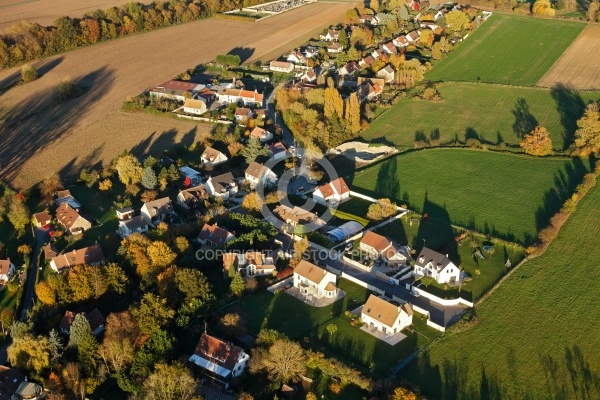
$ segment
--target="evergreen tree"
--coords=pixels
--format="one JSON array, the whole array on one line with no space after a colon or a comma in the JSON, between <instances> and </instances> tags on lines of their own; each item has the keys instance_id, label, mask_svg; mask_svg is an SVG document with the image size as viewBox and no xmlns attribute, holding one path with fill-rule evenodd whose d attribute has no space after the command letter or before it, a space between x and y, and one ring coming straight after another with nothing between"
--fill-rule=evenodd
<instances>
[{"instance_id":1,"label":"evergreen tree","mask_svg":"<svg viewBox=\"0 0 600 400\"><path fill-rule=\"evenodd\" d=\"M253 136L248 139L248 144L240 151L241 155L245 157L247 163L250 163L256 159L260 155L266 155L267 151L265 147L258 138Z\"/></svg>"},{"instance_id":2,"label":"evergreen tree","mask_svg":"<svg viewBox=\"0 0 600 400\"><path fill-rule=\"evenodd\" d=\"M157 185L157 177L153 169L149 166L143 169L141 179L141 183L143 187L149 190L150 190L154 189Z\"/></svg>"},{"instance_id":3,"label":"evergreen tree","mask_svg":"<svg viewBox=\"0 0 600 400\"><path fill-rule=\"evenodd\" d=\"M242 295L244 293L245 289L245 284L243 279L239 274L235 274L230 284L230 291L231 291L233 295L238 296Z\"/></svg>"},{"instance_id":4,"label":"evergreen tree","mask_svg":"<svg viewBox=\"0 0 600 400\"><path fill-rule=\"evenodd\" d=\"M349 43L349 39L346 31L345 28L343 28L339 31L338 38L338 42L345 48L347 47Z\"/></svg>"}]
</instances>

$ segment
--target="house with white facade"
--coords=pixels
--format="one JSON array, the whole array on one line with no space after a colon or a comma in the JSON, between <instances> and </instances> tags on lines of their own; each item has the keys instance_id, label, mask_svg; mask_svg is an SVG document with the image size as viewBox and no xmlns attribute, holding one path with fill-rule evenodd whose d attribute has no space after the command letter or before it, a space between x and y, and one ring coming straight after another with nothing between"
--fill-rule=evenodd
<instances>
[{"instance_id":1,"label":"house with white facade","mask_svg":"<svg viewBox=\"0 0 600 400\"><path fill-rule=\"evenodd\" d=\"M148 231L149 227L149 224L143 216L136 216L130 219L119 221L119 227L117 233L123 238L127 237L134 233L142 233Z\"/></svg>"},{"instance_id":2,"label":"house with white facade","mask_svg":"<svg viewBox=\"0 0 600 400\"><path fill-rule=\"evenodd\" d=\"M253 91L241 89L230 87L224 87L219 90L216 94L218 101L225 104L230 103L241 103L247 106L262 106L263 102L263 94L259 93L255 90Z\"/></svg>"},{"instance_id":3,"label":"house with white facade","mask_svg":"<svg viewBox=\"0 0 600 400\"><path fill-rule=\"evenodd\" d=\"M320 35L320 39L322 40L329 41L337 41L339 36L339 30L333 29L329 29L325 35Z\"/></svg>"},{"instance_id":4,"label":"house with white facade","mask_svg":"<svg viewBox=\"0 0 600 400\"><path fill-rule=\"evenodd\" d=\"M340 177L332 181L317 188L313 193L313 198L317 203L325 205L330 204L338 204L350 198L350 192L349 188L342 177Z\"/></svg>"},{"instance_id":5,"label":"house with white facade","mask_svg":"<svg viewBox=\"0 0 600 400\"><path fill-rule=\"evenodd\" d=\"M232 268L237 272L244 271L247 277L258 275L271 275L276 269L273 257L269 257L259 251L248 251L244 253L232 252L223 254L223 267L224 271L228 271Z\"/></svg>"},{"instance_id":6,"label":"house with white facade","mask_svg":"<svg viewBox=\"0 0 600 400\"><path fill-rule=\"evenodd\" d=\"M287 154L287 150L285 146L282 142L277 142L272 144L268 146L269 152L269 154L272 159L277 160L285 158L286 154Z\"/></svg>"},{"instance_id":7,"label":"house with white facade","mask_svg":"<svg viewBox=\"0 0 600 400\"><path fill-rule=\"evenodd\" d=\"M401 47L407 47L410 43L404 34L393 39L392 43L397 47L403 48Z\"/></svg>"},{"instance_id":8,"label":"house with white facade","mask_svg":"<svg viewBox=\"0 0 600 400\"><path fill-rule=\"evenodd\" d=\"M230 172L224 174L212 177L207 180L205 184L205 188L210 196L218 197L223 198L225 201L238 192L238 185L232 173Z\"/></svg>"},{"instance_id":9,"label":"house with white facade","mask_svg":"<svg viewBox=\"0 0 600 400\"><path fill-rule=\"evenodd\" d=\"M388 335L393 335L412 324L413 311L409 304L405 302L402 306L397 306L386 301L372 294L362 308L361 313L361 318L368 329L380 331Z\"/></svg>"},{"instance_id":10,"label":"house with white facade","mask_svg":"<svg viewBox=\"0 0 600 400\"><path fill-rule=\"evenodd\" d=\"M274 72L291 73L294 69L295 68L294 64L290 62L278 61L271 61L269 65L269 69Z\"/></svg>"},{"instance_id":11,"label":"house with white facade","mask_svg":"<svg viewBox=\"0 0 600 400\"><path fill-rule=\"evenodd\" d=\"M343 45L339 43L335 42L337 43L333 43L327 47L327 52L333 54L340 54L343 50Z\"/></svg>"},{"instance_id":12,"label":"house with white facade","mask_svg":"<svg viewBox=\"0 0 600 400\"><path fill-rule=\"evenodd\" d=\"M105 264L105 257L99 244L93 244L95 245L79 249L75 249L63 254L58 255L50 260L50 267L56 272L62 272L67 270L74 266L84 264L92 266L97 266Z\"/></svg>"},{"instance_id":13,"label":"house with white facade","mask_svg":"<svg viewBox=\"0 0 600 400\"><path fill-rule=\"evenodd\" d=\"M395 77L395 72L392 66L388 65L377 72L376 76L382 79L387 83L393 82Z\"/></svg>"},{"instance_id":14,"label":"house with white facade","mask_svg":"<svg viewBox=\"0 0 600 400\"><path fill-rule=\"evenodd\" d=\"M274 186L277 182L278 178L276 174L269 168L257 162L253 161L248 167L245 172L245 177L246 181L250 184L251 189L256 188L260 183L263 187L268 188Z\"/></svg>"},{"instance_id":15,"label":"house with white facade","mask_svg":"<svg viewBox=\"0 0 600 400\"><path fill-rule=\"evenodd\" d=\"M172 215L175 214L171 200L167 197L158 199L144 203L140 211L140 215L146 220L146 222L152 226L154 226L163 221Z\"/></svg>"},{"instance_id":16,"label":"house with white facade","mask_svg":"<svg viewBox=\"0 0 600 400\"><path fill-rule=\"evenodd\" d=\"M85 231L91 228L91 222L79 214L77 210L71 207L68 202L65 202L60 204L56 211L56 217L58 221L64 228L68 232L73 235L81 234Z\"/></svg>"},{"instance_id":17,"label":"house with white facade","mask_svg":"<svg viewBox=\"0 0 600 400\"><path fill-rule=\"evenodd\" d=\"M286 60L289 62L296 64L306 64L307 62L306 56L302 53L297 50L292 52L287 56Z\"/></svg>"},{"instance_id":18,"label":"house with white facade","mask_svg":"<svg viewBox=\"0 0 600 400\"><path fill-rule=\"evenodd\" d=\"M227 156L221 152L211 147L207 147L201 156L201 162L208 166L215 166L223 163L228 160Z\"/></svg>"},{"instance_id":19,"label":"house with white facade","mask_svg":"<svg viewBox=\"0 0 600 400\"><path fill-rule=\"evenodd\" d=\"M0 283L5 283L9 281L15 273L16 269L15 265L11 262L9 258L2 260L0 260Z\"/></svg>"},{"instance_id":20,"label":"house with white facade","mask_svg":"<svg viewBox=\"0 0 600 400\"><path fill-rule=\"evenodd\" d=\"M189 362L193 363L200 367L204 373L227 388L233 379L241 375L248 364L250 357L242 348L204 333L203 333L195 350L193 355L189 358Z\"/></svg>"},{"instance_id":21,"label":"house with white facade","mask_svg":"<svg viewBox=\"0 0 600 400\"><path fill-rule=\"evenodd\" d=\"M256 127L250 132L250 137L254 137L258 139L259 139L259 141L264 143L273 139L273 133L270 132L260 127Z\"/></svg>"},{"instance_id":22,"label":"house with white facade","mask_svg":"<svg viewBox=\"0 0 600 400\"><path fill-rule=\"evenodd\" d=\"M203 114L207 111L207 107L205 102L204 100L196 99L186 99L184 103L183 110L184 112L188 114L199 115Z\"/></svg>"},{"instance_id":23,"label":"house with white facade","mask_svg":"<svg viewBox=\"0 0 600 400\"><path fill-rule=\"evenodd\" d=\"M405 265L411 261L410 252L410 248L407 246L400 246L383 236L371 231L367 231L361 239L360 244L360 250L367 253L374 258L379 258L386 262L389 265Z\"/></svg>"},{"instance_id":24,"label":"house with white facade","mask_svg":"<svg viewBox=\"0 0 600 400\"><path fill-rule=\"evenodd\" d=\"M449 259L447 255L441 254L435 251L425 247L423 248L415 260L414 271L415 276L418 278L427 276L435 279L437 283L443 284L448 283L456 283L460 282L463 276L462 271Z\"/></svg>"},{"instance_id":25,"label":"house with white facade","mask_svg":"<svg viewBox=\"0 0 600 400\"><path fill-rule=\"evenodd\" d=\"M219 227L216 223L212 225L205 223L199 234L197 238L198 243L209 246L214 247L220 247L224 246L226 242L230 240L235 239L235 236L230 232L223 228Z\"/></svg>"},{"instance_id":26,"label":"house with white facade","mask_svg":"<svg viewBox=\"0 0 600 400\"><path fill-rule=\"evenodd\" d=\"M127 220L133 218L134 214L134 211L132 207L123 207L125 208L117 209L116 211L116 215L119 221L120 220Z\"/></svg>"},{"instance_id":27,"label":"house with white facade","mask_svg":"<svg viewBox=\"0 0 600 400\"><path fill-rule=\"evenodd\" d=\"M305 260L301 260L294 270L293 281L293 286L299 290L300 294L307 296L311 296L318 299L323 298L334 298L337 296L336 275L317 266Z\"/></svg>"},{"instance_id":28,"label":"house with white facade","mask_svg":"<svg viewBox=\"0 0 600 400\"><path fill-rule=\"evenodd\" d=\"M51 222L52 217L50 215L47 211L42 211L44 212L37 213L33 215L33 218L35 222L35 226L39 228L49 225Z\"/></svg>"},{"instance_id":29,"label":"house with white facade","mask_svg":"<svg viewBox=\"0 0 600 400\"><path fill-rule=\"evenodd\" d=\"M251 108L241 107L237 107L234 116L236 122L240 122L244 123L248 121L250 119L254 117L254 113Z\"/></svg>"}]
</instances>

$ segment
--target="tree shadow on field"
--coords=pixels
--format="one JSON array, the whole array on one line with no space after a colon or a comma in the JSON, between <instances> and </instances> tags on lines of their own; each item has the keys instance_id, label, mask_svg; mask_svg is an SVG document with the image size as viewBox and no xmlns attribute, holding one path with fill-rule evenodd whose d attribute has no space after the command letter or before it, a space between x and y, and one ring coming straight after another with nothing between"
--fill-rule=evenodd
<instances>
[{"instance_id":1,"label":"tree shadow on field","mask_svg":"<svg viewBox=\"0 0 600 400\"><path fill-rule=\"evenodd\" d=\"M65 56L60 56L55 58L44 60L33 64L33 67L37 70L39 78L41 78L50 71L62 62ZM14 71L4 78L0 80L0 95L7 91L13 87L18 85L21 81L21 68L14 68Z\"/></svg>"},{"instance_id":2,"label":"tree shadow on field","mask_svg":"<svg viewBox=\"0 0 600 400\"><path fill-rule=\"evenodd\" d=\"M88 74L73 79L83 90L83 94L77 98L60 103L56 101L58 94L58 85L33 94L15 106L0 123L0 177L10 180L15 178L23 164L38 153L51 146L77 124L104 95L110 88L112 84L113 71L103 67ZM81 147L56 149L64 160L81 153ZM39 176L40 181L46 176Z\"/></svg>"},{"instance_id":3,"label":"tree shadow on field","mask_svg":"<svg viewBox=\"0 0 600 400\"><path fill-rule=\"evenodd\" d=\"M375 188L376 194L380 197L387 197L393 200L400 200L400 185L398 171L397 157L394 156L382 163L377 176Z\"/></svg>"},{"instance_id":4,"label":"tree shadow on field","mask_svg":"<svg viewBox=\"0 0 600 400\"><path fill-rule=\"evenodd\" d=\"M422 209L423 218L419 224L419 228L416 237L411 245L415 249L417 254L425 247L432 249L440 253L445 254L457 265L461 265L461 259L458 250L458 244L454 238L454 230L452 226L452 221L445 207L428 200L428 193L426 193Z\"/></svg>"},{"instance_id":5,"label":"tree shadow on field","mask_svg":"<svg viewBox=\"0 0 600 400\"><path fill-rule=\"evenodd\" d=\"M226 54L238 55L240 57L241 63L243 63L250 58L254 54L255 50L254 48L244 47L236 47L232 49Z\"/></svg>"},{"instance_id":6,"label":"tree shadow on field","mask_svg":"<svg viewBox=\"0 0 600 400\"><path fill-rule=\"evenodd\" d=\"M515 121L512 126L513 131L518 138L521 139L526 135L530 133L538 124L537 120L530 111L527 103L524 98L518 98L516 102L515 107L512 111Z\"/></svg>"},{"instance_id":7,"label":"tree shadow on field","mask_svg":"<svg viewBox=\"0 0 600 400\"><path fill-rule=\"evenodd\" d=\"M577 121L583 114L586 106L582 98L578 93L563 85L561 84L555 86L551 89L550 93L556 104L556 108L560 116L561 124L563 127L563 149L568 149L571 145L573 143L575 131L577 130Z\"/></svg>"},{"instance_id":8,"label":"tree shadow on field","mask_svg":"<svg viewBox=\"0 0 600 400\"><path fill-rule=\"evenodd\" d=\"M57 66L64 60L64 56L60 56L55 58L44 60L43 60L35 64L34 67L38 72L38 74L40 78L42 77L53 69Z\"/></svg>"}]
</instances>

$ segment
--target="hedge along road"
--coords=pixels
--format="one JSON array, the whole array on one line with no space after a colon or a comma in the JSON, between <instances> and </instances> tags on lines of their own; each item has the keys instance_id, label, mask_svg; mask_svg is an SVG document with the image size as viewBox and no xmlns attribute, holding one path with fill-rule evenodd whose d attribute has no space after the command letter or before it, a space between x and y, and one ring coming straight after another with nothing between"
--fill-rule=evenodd
<instances>
[{"instance_id":1,"label":"hedge along road","mask_svg":"<svg viewBox=\"0 0 600 400\"><path fill-rule=\"evenodd\" d=\"M255 57L274 50L272 46L280 47L283 54L296 36L342 20L349 5L317 2L259 22L249 22L218 19L206 19L90 46L34 63L46 71L38 81L12 88L3 94L0 103L0 113L6 113L0 128L0 165L0 175L17 188L26 188L55 172L62 172L67 175L78 175L81 167L109 161L125 149L137 148L138 152L149 150L156 152L183 139L187 142L195 140L209 131L212 125L118 112L126 96L134 96L148 88L161 83L198 64L212 60L217 54L246 49ZM68 75L87 89L83 97L58 105L52 103L60 80ZM19 67L0 71L0 82L19 78ZM261 40L266 37L278 37L273 46Z\"/></svg>"}]
</instances>

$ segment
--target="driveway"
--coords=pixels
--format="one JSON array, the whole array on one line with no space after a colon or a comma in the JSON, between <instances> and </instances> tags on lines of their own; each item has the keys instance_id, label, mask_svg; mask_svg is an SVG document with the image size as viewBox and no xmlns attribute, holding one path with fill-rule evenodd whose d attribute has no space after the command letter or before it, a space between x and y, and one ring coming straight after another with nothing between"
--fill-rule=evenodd
<instances>
[{"instance_id":1,"label":"driveway","mask_svg":"<svg viewBox=\"0 0 600 400\"><path fill-rule=\"evenodd\" d=\"M27 311L32 307L37 271L37 261L42 248L50 239L48 232L40 228L34 229L35 244L29 267L28 267L26 275L25 287L23 292L22 309L20 317L20 321L26 321Z\"/></svg>"},{"instance_id":2,"label":"driveway","mask_svg":"<svg viewBox=\"0 0 600 400\"><path fill-rule=\"evenodd\" d=\"M294 138L292 133L283 122L282 118L276 119L276 112L274 102L276 92L279 88L283 86L283 83L280 83L272 90L267 100L267 110L268 116L272 121L276 121L276 124L280 126L282 130L283 143L288 147L294 145Z\"/></svg>"}]
</instances>

